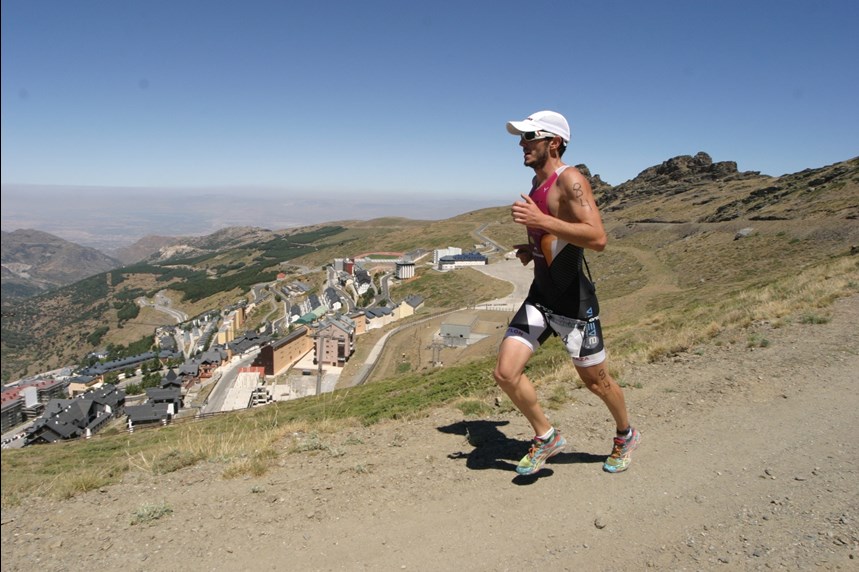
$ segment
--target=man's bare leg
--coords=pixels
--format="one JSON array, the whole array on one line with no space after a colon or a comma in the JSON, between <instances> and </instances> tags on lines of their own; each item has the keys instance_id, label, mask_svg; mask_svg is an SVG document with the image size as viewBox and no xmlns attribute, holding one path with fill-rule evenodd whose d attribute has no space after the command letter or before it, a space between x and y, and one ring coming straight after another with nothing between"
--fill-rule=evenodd
<instances>
[{"instance_id":1,"label":"man's bare leg","mask_svg":"<svg viewBox=\"0 0 859 572\"><path fill-rule=\"evenodd\" d=\"M623 391L608 373L605 362L594 366L584 367L576 366L577 372L589 390L602 399L608 408L616 423L617 432L626 431L630 425Z\"/></svg>"},{"instance_id":2,"label":"man's bare leg","mask_svg":"<svg viewBox=\"0 0 859 572\"><path fill-rule=\"evenodd\" d=\"M514 339L508 338L502 342L499 352L496 367L493 373L496 383L500 387L529 422L537 435L543 435L550 430L551 426L538 401L536 391L533 385L524 373L524 368L532 354L532 350L524 344Z\"/></svg>"}]
</instances>

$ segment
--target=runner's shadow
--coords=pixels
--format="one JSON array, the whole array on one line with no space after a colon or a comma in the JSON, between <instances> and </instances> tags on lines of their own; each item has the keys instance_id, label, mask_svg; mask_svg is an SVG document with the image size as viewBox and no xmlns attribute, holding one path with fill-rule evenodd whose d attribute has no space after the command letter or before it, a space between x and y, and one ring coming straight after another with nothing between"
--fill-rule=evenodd
<instances>
[{"instance_id":1,"label":"runner's shadow","mask_svg":"<svg viewBox=\"0 0 859 572\"><path fill-rule=\"evenodd\" d=\"M509 438L497 428L507 425L508 421L475 420L470 422L466 420L437 428L440 432L464 436L468 445L474 448L470 451L458 451L447 455L451 459L466 459L466 465L469 469L476 470L492 469L514 471L520 459L528 453L530 442ZM548 460L546 464L595 463L604 461L605 456L579 452L563 452ZM513 481L518 484L529 484L541 477L553 475L553 471L546 466L533 476L517 476Z\"/></svg>"},{"instance_id":2,"label":"runner's shadow","mask_svg":"<svg viewBox=\"0 0 859 572\"><path fill-rule=\"evenodd\" d=\"M510 421L473 420L475 421L462 421L438 428L439 432L464 436L467 444L474 448L470 451L458 451L447 455L451 459L466 459L466 466L473 470L496 469L514 471L517 463L528 451L530 444L519 440L511 439L498 429L498 427L508 425Z\"/></svg>"}]
</instances>

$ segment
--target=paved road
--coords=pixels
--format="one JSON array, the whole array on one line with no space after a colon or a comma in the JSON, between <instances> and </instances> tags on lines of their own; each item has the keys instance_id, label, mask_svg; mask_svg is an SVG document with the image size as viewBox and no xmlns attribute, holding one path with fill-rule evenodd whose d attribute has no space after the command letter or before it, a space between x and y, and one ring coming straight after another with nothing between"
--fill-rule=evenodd
<instances>
[{"instance_id":1,"label":"paved road","mask_svg":"<svg viewBox=\"0 0 859 572\"><path fill-rule=\"evenodd\" d=\"M533 278L533 265L523 266L518 259L505 260L484 266L476 266L472 268L495 278L510 282L514 287L513 292L507 296L478 305L478 307L491 306L518 306L526 296Z\"/></svg>"},{"instance_id":2,"label":"paved road","mask_svg":"<svg viewBox=\"0 0 859 572\"><path fill-rule=\"evenodd\" d=\"M179 323L187 321L188 315L181 311L171 308L172 302L165 294L162 290L155 294L154 301L151 301L144 297L141 297L136 300L138 305L141 307L147 306L152 307L157 311L168 314Z\"/></svg>"},{"instance_id":3,"label":"paved road","mask_svg":"<svg viewBox=\"0 0 859 572\"><path fill-rule=\"evenodd\" d=\"M472 268L495 278L510 282L514 287L512 293L507 296L479 304L475 307L480 308L506 310L512 311L518 307L528 292L533 276L532 266L523 266L517 258L510 260L505 260L484 266L476 266ZM350 385L359 385L365 382L371 372L389 337L403 329L414 327L428 320L438 318L440 315L433 315L422 320L403 325L393 329L380 338L369 353L362 368L352 381ZM465 308L445 312L452 313L465 309Z\"/></svg>"}]
</instances>

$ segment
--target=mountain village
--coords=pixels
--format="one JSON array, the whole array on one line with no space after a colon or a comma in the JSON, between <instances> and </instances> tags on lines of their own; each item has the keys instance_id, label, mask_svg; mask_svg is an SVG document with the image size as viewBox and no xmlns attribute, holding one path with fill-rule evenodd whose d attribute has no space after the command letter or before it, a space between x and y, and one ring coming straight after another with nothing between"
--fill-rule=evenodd
<instances>
[{"instance_id":1,"label":"mountain village","mask_svg":"<svg viewBox=\"0 0 859 572\"><path fill-rule=\"evenodd\" d=\"M3 447L48 443L91 437L103 428L121 423L130 432L141 427L165 426L175 421L190 419L333 391L337 386L342 369L355 352L357 337L414 315L423 307L424 299L412 294L395 303L389 291L390 281L404 282L414 278L417 262L444 273L462 267L488 264L488 257L477 250L485 245L475 245L475 251L464 252L458 247L406 253L367 253L348 258L338 258L325 267L326 280L318 287L279 274L274 282L256 285L240 303L191 318L173 308L163 291L155 295L154 300L137 299L140 306L151 306L174 317L178 324L155 328L156 347L145 353L107 362L103 354L92 366L63 368L6 384L2 390L2 421ZM284 304L283 316L254 329L247 329L247 318L256 308L272 300ZM125 387L146 374L160 374L160 383L138 394L127 396ZM440 343L456 344L469 334L454 324L451 331L438 331ZM345 383L350 386L365 382L374 365L369 359L356 376ZM275 384L274 379L286 375L287 383ZM360 307L359 301L371 300L368 306Z\"/></svg>"}]
</instances>

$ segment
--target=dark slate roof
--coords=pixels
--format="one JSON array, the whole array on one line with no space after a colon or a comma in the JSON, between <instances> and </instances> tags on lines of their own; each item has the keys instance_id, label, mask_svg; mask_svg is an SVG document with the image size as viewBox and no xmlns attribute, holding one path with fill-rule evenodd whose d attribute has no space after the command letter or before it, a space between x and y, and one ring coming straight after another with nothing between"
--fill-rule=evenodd
<instances>
[{"instance_id":1,"label":"dark slate roof","mask_svg":"<svg viewBox=\"0 0 859 572\"><path fill-rule=\"evenodd\" d=\"M461 254L454 254L453 257L454 260L478 260L484 263L487 259L486 256L477 252L464 252Z\"/></svg>"},{"instance_id":2,"label":"dark slate roof","mask_svg":"<svg viewBox=\"0 0 859 572\"><path fill-rule=\"evenodd\" d=\"M216 363L221 364L226 358L226 353L216 348L214 348L207 351L200 356L199 361L201 363L210 363L208 364Z\"/></svg>"},{"instance_id":3,"label":"dark slate roof","mask_svg":"<svg viewBox=\"0 0 859 572\"><path fill-rule=\"evenodd\" d=\"M161 388L167 388L176 387L181 388L182 384L182 380L178 377L171 379L162 378L160 385Z\"/></svg>"},{"instance_id":4,"label":"dark slate roof","mask_svg":"<svg viewBox=\"0 0 859 572\"><path fill-rule=\"evenodd\" d=\"M388 315L392 313L392 309L387 307L374 307L365 309L365 314L369 319L382 317Z\"/></svg>"},{"instance_id":5,"label":"dark slate roof","mask_svg":"<svg viewBox=\"0 0 859 572\"><path fill-rule=\"evenodd\" d=\"M332 305L340 301L340 297L336 290L331 287L327 287L324 292L324 296L327 302Z\"/></svg>"},{"instance_id":6,"label":"dark slate roof","mask_svg":"<svg viewBox=\"0 0 859 572\"><path fill-rule=\"evenodd\" d=\"M252 336L247 335L236 339L229 343L228 345L235 353L242 354L257 346L261 346L267 343L271 340L271 336L261 336L256 334Z\"/></svg>"},{"instance_id":7,"label":"dark slate roof","mask_svg":"<svg viewBox=\"0 0 859 572\"><path fill-rule=\"evenodd\" d=\"M80 421L86 422L94 405L94 401L79 398L73 400L65 409L57 414L55 418L63 422L73 424L77 421L81 425L86 425Z\"/></svg>"},{"instance_id":8,"label":"dark slate roof","mask_svg":"<svg viewBox=\"0 0 859 572\"><path fill-rule=\"evenodd\" d=\"M184 363L180 366L179 371L180 375L188 375L197 376L199 373L199 364L196 360L192 360Z\"/></svg>"},{"instance_id":9,"label":"dark slate roof","mask_svg":"<svg viewBox=\"0 0 859 572\"><path fill-rule=\"evenodd\" d=\"M138 355L97 364L85 369L81 373L85 375L99 376L112 371L120 370L132 367L157 357L155 353L150 351Z\"/></svg>"},{"instance_id":10,"label":"dark slate roof","mask_svg":"<svg viewBox=\"0 0 859 572\"><path fill-rule=\"evenodd\" d=\"M119 390L111 383L101 388L88 392L77 398L69 400L51 400L46 406L42 416L38 418L27 432L27 442L41 441L54 442L58 440L74 438L81 436L86 428L96 428L112 416L107 410L106 406L110 406L114 411L120 403L124 403L125 394L123 390Z\"/></svg>"},{"instance_id":11,"label":"dark slate roof","mask_svg":"<svg viewBox=\"0 0 859 572\"><path fill-rule=\"evenodd\" d=\"M424 301L422 297L418 295L412 294L405 298L404 302L411 306L411 307L416 308L421 305Z\"/></svg>"},{"instance_id":12,"label":"dark slate roof","mask_svg":"<svg viewBox=\"0 0 859 572\"><path fill-rule=\"evenodd\" d=\"M356 270L355 275L356 281L360 284L367 283L371 283L371 278L369 272L365 270L361 269L362 270Z\"/></svg>"},{"instance_id":13,"label":"dark slate roof","mask_svg":"<svg viewBox=\"0 0 859 572\"><path fill-rule=\"evenodd\" d=\"M120 402L124 402L126 392L122 389L118 389L114 384L106 384L101 387L93 390L88 391L79 397L79 399L92 401L99 404L108 405L115 408Z\"/></svg>"},{"instance_id":14,"label":"dark slate roof","mask_svg":"<svg viewBox=\"0 0 859 572\"><path fill-rule=\"evenodd\" d=\"M85 426L91 429L96 429L101 426L104 422L108 421L113 415L104 411L100 411L96 416L90 423Z\"/></svg>"},{"instance_id":15,"label":"dark slate roof","mask_svg":"<svg viewBox=\"0 0 859 572\"><path fill-rule=\"evenodd\" d=\"M168 404L164 403L143 403L145 404L134 406L128 406L125 410L127 417L133 424L138 423L146 423L159 422L164 419L168 419Z\"/></svg>"},{"instance_id":16,"label":"dark slate roof","mask_svg":"<svg viewBox=\"0 0 859 572\"><path fill-rule=\"evenodd\" d=\"M150 388L146 389L147 400L154 402L171 401L181 401L181 390L177 387L171 387L167 388Z\"/></svg>"},{"instance_id":17,"label":"dark slate roof","mask_svg":"<svg viewBox=\"0 0 859 572\"><path fill-rule=\"evenodd\" d=\"M30 441L37 437L49 442L53 442L63 439L69 439L83 435L83 429L75 425L56 418L52 418L39 425L34 425L29 432Z\"/></svg>"},{"instance_id":18,"label":"dark slate roof","mask_svg":"<svg viewBox=\"0 0 859 572\"><path fill-rule=\"evenodd\" d=\"M460 254L444 256L439 260L446 261L486 261L488 258L484 255L477 252L468 252Z\"/></svg>"},{"instance_id":19,"label":"dark slate roof","mask_svg":"<svg viewBox=\"0 0 859 572\"><path fill-rule=\"evenodd\" d=\"M43 413L43 417L48 418L57 414L64 410L67 407L75 400L73 399L51 399L46 403Z\"/></svg>"},{"instance_id":20,"label":"dark slate roof","mask_svg":"<svg viewBox=\"0 0 859 572\"><path fill-rule=\"evenodd\" d=\"M182 356L182 353L175 350L171 350L163 349L158 354L158 360L166 360L178 358Z\"/></svg>"}]
</instances>

